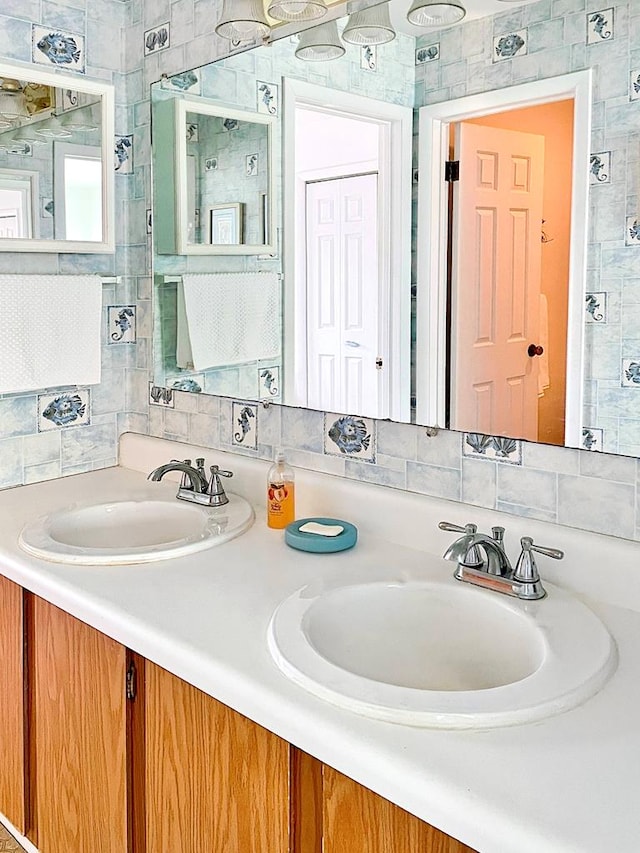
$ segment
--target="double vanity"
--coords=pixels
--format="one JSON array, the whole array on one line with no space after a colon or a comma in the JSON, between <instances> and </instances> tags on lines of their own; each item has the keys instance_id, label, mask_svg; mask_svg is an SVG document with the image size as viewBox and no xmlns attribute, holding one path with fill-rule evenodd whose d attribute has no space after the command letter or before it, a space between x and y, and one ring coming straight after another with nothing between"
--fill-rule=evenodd
<instances>
[{"instance_id":1,"label":"double vanity","mask_svg":"<svg viewBox=\"0 0 640 853\"><path fill-rule=\"evenodd\" d=\"M87 708L97 709L90 771L120 780L107 803L118 813L112 842L92 849L150 851L184 842L186 849L312 852L389 853L428 851L499 853L636 853L640 840L637 705L637 651L640 646L640 604L632 580L637 544L299 470L297 514L345 518L359 526L359 544L350 551L329 555L302 553L286 546L281 532L266 529L263 505L266 462L139 436L122 437L119 467L2 492L2 617L5 628L11 594L23 603L27 677L23 830L43 853L58 853L55 824L65 810L78 819L74 850L90 850L90 838L82 833L82 802L50 805L61 790L68 798L72 765L83 758ZM437 528L443 518L488 530L502 521L507 529L504 551L516 563L520 535L563 548L564 561L537 557L547 596L538 600L522 599L454 580L454 562L441 559L461 535ZM146 475L171 459L201 456L235 473L224 485L230 501L218 507L176 498L176 491L191 488L181 469L154 483ZM46 760L65 756L56 784ZM81 798L95 805L96 790L83 781ZM101 682L100 658L116 661ZM86 652L90 671L78 676ZM2 801L0 811L18 825Z\"/></svg>"}]
</instances>

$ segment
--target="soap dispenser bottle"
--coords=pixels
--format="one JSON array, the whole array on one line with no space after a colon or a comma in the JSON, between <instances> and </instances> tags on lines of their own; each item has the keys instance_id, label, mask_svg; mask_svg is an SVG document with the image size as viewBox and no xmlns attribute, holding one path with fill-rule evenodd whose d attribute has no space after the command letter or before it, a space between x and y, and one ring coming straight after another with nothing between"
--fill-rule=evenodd
<instances>
[{"instance_id":1,"label":"soap dispenser bottle","mask_svg":"<svg viewBox=\"0 0 640 853\"><path fill-rule=\"evenodd\" d=\"M293 470L287 465L283 451L277 450L274 464L269 469L267 481L267 522L269 527L276 529L283 529L295 519L295 476Z\"/></svg>"}]
</instances>

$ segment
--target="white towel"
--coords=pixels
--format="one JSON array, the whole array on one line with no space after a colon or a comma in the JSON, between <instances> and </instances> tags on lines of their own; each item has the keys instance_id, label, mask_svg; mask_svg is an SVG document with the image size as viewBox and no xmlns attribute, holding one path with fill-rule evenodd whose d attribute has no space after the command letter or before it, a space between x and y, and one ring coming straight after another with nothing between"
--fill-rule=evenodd
<instances>
[{"instance_id":1,"label":"white towel","mask_svg":"<svg viewBox=\"0 0 640 853\"><path fill-rule=\"evenodd\" d=\"M102 282L98 275L0 275L0 308L2 319L2 330L0 334L0 393L9 393L70 385L87 385L100 383L101 365Z\"/></svg>"},{"instance_id":2,"label":"white towel","mask_svg":"<svg viewBox=\"0 0 640 853\"><path fill-rule=\"evenodd\" d=\"M548 350L549 342L548 300L545 294L540 294L539 301L539 343L543 348L543 353L538 359L538 396L541 397L550 388L549 357Z\"/></svg>"},{"instance_id":3,"label":"white towel","mask_svg":"<svg viewBox=\"0 0 640 853\"><path fill-rule=\"evenodd\" d=\"M219 274L187 274L183 276L184 300L194 367L197 371L215 367L278 357L281 349L281 308L279 275L273 273L223 273Z\"/></svg>"}]
</instances>

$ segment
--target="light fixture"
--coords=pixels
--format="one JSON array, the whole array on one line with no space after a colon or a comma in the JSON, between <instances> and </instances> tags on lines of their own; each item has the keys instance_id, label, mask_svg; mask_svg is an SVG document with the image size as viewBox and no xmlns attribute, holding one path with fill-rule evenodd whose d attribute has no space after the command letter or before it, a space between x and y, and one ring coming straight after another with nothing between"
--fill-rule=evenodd
<instances>
[{"instance_id":1,"label":"light fixture","mask_svg":"<svg viewBox=\"0 0 640 853\"><path fill-rule=\"evenodd\" d=\"M308 0L301 2L298 0L272 0L267 7L267 12L274 20L289 22L299 22L316 20L324 16L327 12L327 8L325 0Z\"/></svg>"},{"instance_id":2,"label":"light fixture","mask_svg":"<svg viewBox=\"0 0 640 853\"><path fill-rule=\"evenodd\" d=\"M390 20L389 7L386 3L359 12L355 12L350 15L342 34L343 41L357 45L380 45L391 41L395 38L396 34Z\"/></svg>"},{"instance_id":3,"label":"light fixture","mask_svg":"<svg viewBox=\"0 0 640 853\"><path fill-rule=\"evenodd\" d=\"M5 119L10 121L17 120L21 118L29 118L30 114L27 109L23 93L21 89L17 92L10 91L0 88L0 116Z\"/></svg>"},{"instance_id":4,"label":"light fixture","mask_svg":"<svg viewBox=\"0 0 640 853\"><path fill-rule=\"evenodd\" d=\"M414 0L407 14L407 19L410 23L420 27L436 27L449 25L459 22L466 15L466 10L460 5L454 2L449 2L441 0Z\"/></svg>"},{"instance_id":5,"label":"light fixture","mask_svg":"<svg viewBox=\"0 0 640 853\"><path fill-rule=\"evenodd\" d=\"M329 61L340 57L345 54L345 49L340 40L336 20L328 22L304 31L301 35L295 54L296 58L308 61Z\"/></svg>"},{"instance_id":6,"label":"light fixture","mask_svg":"<svg viewBox=\"0 0 640 853\"><path fill-rule=\"evenodd\" d=\"M41 123L37 126L34 125L35 132L41 136L48 139L55 139L68 138L72 136L72 133L61 125L60 120L55 116L51 116L50 118Z\"/></svg>"},{"instance_id":7,"label":"light fixture","mask_svg":"<svg viewBox=\"0 0 640 853\"><path fill-rule=\"evenodd\" d=\"M270 34L270 27L265 15L264 6L262 0L223 0L221 16L215 28L215 32L219 35L233 41L249 41L263 38Z\"/></svg>"},{"instance_id":8,"label":"light fixture","mask_svg":"<svg viewBox=\"0 0 640 853\"><path fill-rule=\"evenodd\" d=\"M91 106L87 106L65 112L60 119L60 123L61 127L69 131L88 132L95 132L98 128L93 116L93 111Z\"/></svg>"},{"instance_id":9,"label":"light fixture","mask_svg":"<svg viewBox=\"0 0 640 853\"><path fill-rule=\"evenodd\" d=\"M25 124L17 128L12 134L13 139L22 144L28 143L30 145L44 145L48 142L41 136L29 125Z\"/></svg>"}]
</instances>

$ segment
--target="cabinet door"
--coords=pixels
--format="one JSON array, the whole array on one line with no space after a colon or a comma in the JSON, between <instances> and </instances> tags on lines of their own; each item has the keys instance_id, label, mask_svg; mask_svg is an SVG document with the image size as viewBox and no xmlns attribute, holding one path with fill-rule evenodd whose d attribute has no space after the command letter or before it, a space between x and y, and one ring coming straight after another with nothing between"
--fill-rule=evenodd
<instances>
[{"instance_id":1,"label":"cabinet door","mask_svg":"<svg viewBox=\"0 0 640 853\"><path fill-rule=\"evenodd\" d=\"M24 650L23 617L23 589L0 575L0 810L23 835L26 831L25 784L25 719L23 654Z\"/></svg>"},{"instance_id":2,"label":"cabinet door","mask_svg":"<svg viewBox=\"0 0 640 853\"><path fill-rule=\"evenodd\" d=\"M179 851L183 853L284 853L289 849L288 813L289 809L289 748L286 742L164 670L147 661L145 683L146 725L146 781L147 851Z\"/></svg>"},{"instance_id":3,"label":"cabinet door","mask_svg":"<svg viewBox=\"0 0 640 853\"><path fill-rule=\"evenodd\" d=\"M323 767L324 836L323 853L474 853L472 849L436 829L329 767Z\"/></svg>"},{"instance_id":4,"label":"cabinet door","mask_svg":"<svg viewBox=\"0 0 640 853\"><path fill-rule=\"evenodd\" d=\"M32 792L34 830L28 835L42 853L122 853L127 850L126 707L125 688L126 650L113 640L37 597L30 597L28 613L29 631L29 663L32 694L30 718Z\"/></svg>"}]
</instances>

